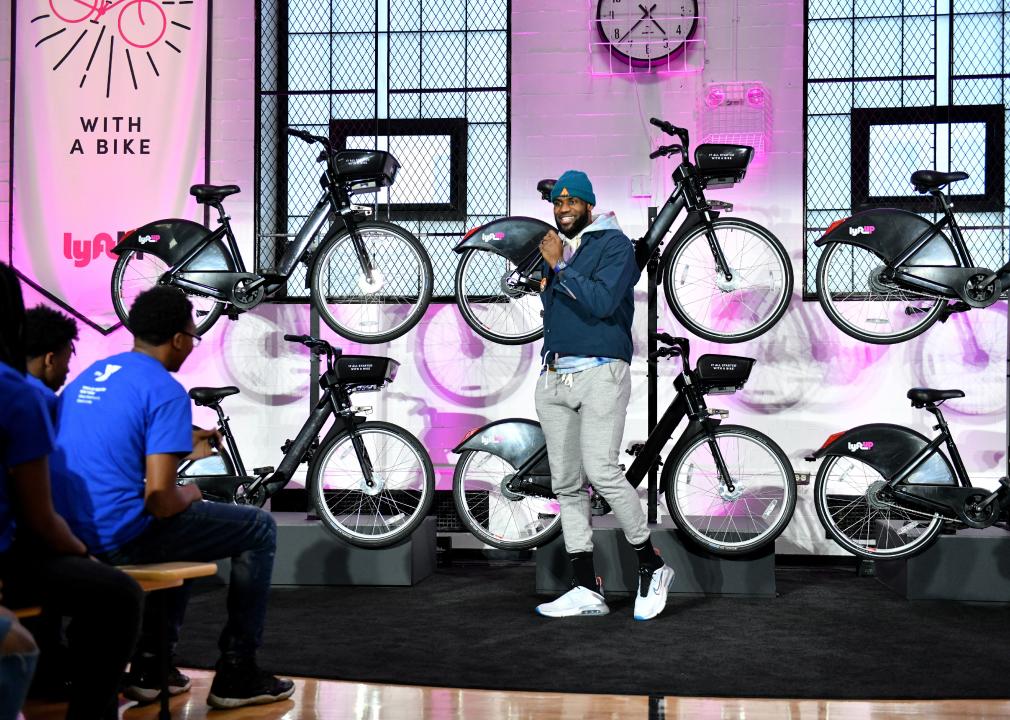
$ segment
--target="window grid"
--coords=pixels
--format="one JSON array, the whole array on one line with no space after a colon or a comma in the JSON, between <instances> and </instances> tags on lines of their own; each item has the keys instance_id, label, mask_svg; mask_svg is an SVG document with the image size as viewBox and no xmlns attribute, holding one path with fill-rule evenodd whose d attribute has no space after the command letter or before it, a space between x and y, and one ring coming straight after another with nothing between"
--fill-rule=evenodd
<instances>
[{"instance_id":1,"label":"window grid","mask_svg":"<svg viewBox=\"0 0 1010 720\"><path fill-rule=\"evenodd\" d=\"M276 263L288 240L273 235L296 232L320 195L321 166L314 161L318 151L282 133L288 124L315 134L328 135L330 118L354 122L354 135L374 138L376 143L384 142L384 119L466 119L467 136L465 220L429 213L416 217L394 215L392 220L417 235L430 255L435 276L434 300L452 301L457 255L451 250L468 229L509 213L510 63L510 0L260 0L257 45L260 72L257 93L257 159L256 268L270 268ZM356 202L387 206L399 197L413 197L417 191L402 184L403 172L393 187L377 195L357 195ZM306 266L300 266L288 281L286 301L306 302L308 298Z\"/></svg>"},{"instance_id":2,"label":"window grid","mask_svg":"<svg viewBox=\"0 0 1010 720\"><path fill-rule=\"evenodd\" d=\"M821 250L813 245L830 223L859 209L851 207L851 109L876 107L927 108L936 105L1004 105L1010 101L1010 68L1006 46L1009 27L1007 0L950 0L950 12L938 13L936 0L809 0L806 4L804 203L804 299L815 298L815 271ZM1005 202L1001 213L959 213L959 223L976 263L997 268L1005 262L1010 218ZM965 169L977 160L979 148L955 142L946 148L931 147L935 167L939 153L949 157L949 170ZM949 30L937 48L937 23L944 23ZM895 178L908 192L912 192L907 178ZM937 88L947 88L946 97L937 98ZM1006 162L1010 163L1010 144L1005 143ZM924 217L935 221L936 213L924 213Z\"/></svg>"}]
</instances>

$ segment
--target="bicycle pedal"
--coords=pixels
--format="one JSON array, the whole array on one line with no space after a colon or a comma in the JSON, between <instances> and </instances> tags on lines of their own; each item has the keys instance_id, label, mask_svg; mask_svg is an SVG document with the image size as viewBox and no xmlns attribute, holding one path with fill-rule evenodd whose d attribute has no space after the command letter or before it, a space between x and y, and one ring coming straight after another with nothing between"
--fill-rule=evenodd
<instances>
[{"instance_id":1,"label":"bicycle pedal","mask_svg":"<svg viewBox=\"0 0 1010 720\"><path fill-rule=\"evenodd\" d=\"M645 446L645 441L631 441L625 449L625 453L632 456L636 456L640 454Z\"/></svg>"},{"instance_id":2,"label":"bicycle pedal","mask_svg":"<svg viewBox=\"0 0 1010 720\"><path fill-rule=\"evenodd\" d=\"M999 478L999 484L1010 489L1010 479L1006 476L1002 476L1004 477Z\"/></svg>"},{"instance_id":3,"label":"bicycle pedal","mask_svg":"<svg viewBox=\"0 0 1010 720\"><path fill-rule=\"evenodd\" d=\"M275 468L271 466L263 466L265 467L254 468L253 473L257 476L264 476L273 473L275 470Z\"/></svg>"},{"instance_id":4,"label":"bicycle pedal","mask_svg":"<svg viewBox=\"0 0 1010 720\"><path fill-rule=\"evenodd\" d=\"M283 273L274 268L264 268L258 273L264 284L282 284L287 280Z\"/></svg>"}]
</instances>

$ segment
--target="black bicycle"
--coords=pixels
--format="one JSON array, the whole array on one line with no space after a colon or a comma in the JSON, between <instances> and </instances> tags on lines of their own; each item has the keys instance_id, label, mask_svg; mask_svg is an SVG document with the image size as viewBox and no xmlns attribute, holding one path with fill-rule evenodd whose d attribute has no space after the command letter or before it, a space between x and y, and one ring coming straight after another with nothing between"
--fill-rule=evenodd
<instances>
[{"instance_id":1,"label":"black bicycle","mask_svg":"<svg viewBox=\"0 0 1010 720\"><path fill-rule=\"evenodd\" d=\"M822 248L816 276L816 290L821 305L831 322L849 336L868 343L889 344L905 341L923 333L938 320L945 321L951 314L990 306L999 299L1004 289L1002 279L1010 268L1009 262L996 271L976 266L953 214L953 205L942 189L950 183L968 179L967 173L920 170L912 173L911 182L916 192L933 195L944 216L934 224L919 215L905 210L886 208L868 210L834 222L814 245ZM943 232L949 228L949 237Z\"/></svg>"},{"instance_id":2,"label":"black bicycle","mask_svg":"<svg viewBox=\"0 0 1010 720\"><path fill-rule=\"evenodd\" d=\"M136 295L158 283L183 288L194 303L197 332L202 335L226 311L233 319L282 290L300 263L307 264L311 301L329 327L346 339L361 343L383 343L403 335L418 323L429 304L433 286L433 273L429 255L416 237L398 225L368 219L371 208L352 205L351 197L363 193L374 193L393 184L400 165L390 153L376 150L335 150L328 138L288 127L286 135L324 147L317 160L327 165L321 179L322 193L274 269L248 273L221 201L240 190L238 186L195 185L189 190L198 202L218 210L220 228L214 231L192 221L177 219L157 220L126 235L113 251L119 256L113 271L111 286L113 305L120 320L128 325L128 310ZM332 224L314 250L312 244L328 221Z\"/></svg>"},{"instance_id":3,"label":"black bicycle","mask_svg":"<svg viewBox=\"0 0 1010 720\"><path fill-rule=\"evenodd\" d=\"M696 367L691 369L689 340L658 332L656 340L667 345L649 356L652 363L663 357L681 357L682 371L673 381L677 394L646 441L629 445L626 452L635 457L625 476L637 488L653 466L659 463L662 451L683 418L688 417L687 426L662 464L661 488L665 493L667 506L679 529L706 550L725 556L752 552L774 541L792 518L796 499L795 477L790 462L774 440L748 427L720 424L729 411L707 408L706 395L732 393L743 387L749 377L754 360L750 358L708 354L698 357ZM486 544L503 549L521 549L539 546L560 532L560 512L552 489L547 450L540 424L530 420L513 418L494 422L471 431L453 451L460 454L453 477L453 495L457 513L468 529ZM603 497L594 495L595 504L603 513L607 510Z\"/></svg>"},{"instance_id":4,"label":"black bicycle","mask_svg":"<svg viewBox=\"0 0 1010 720\"><path fill-rule=\"evenodd\" d=\"M951 433L939 406L948 399L964 397L964 391L953 389L912 388L907 394L913 407L927 411L936 419L937 436L931 440L910 428L889 424L869 424L831 435L819 449L805 459L811 461L826 458L818 472L815 485L815 503L819 519L830 536L847 551L863 558L880 559L908 557L925 549L934 541L945 524L953 528L987 528L1005 516L1010 503L1010 484L1005 476L995 491L973 487ZM941 450L945 446L950 459Z\"/></svg>"},{"instance_id":5,"label":"black bicycle","mask_svg":"<svg viewBox=\"0 0 1010 720\"><path fill-rule=\"evenodd\" d=\"M404 428L383 421L364 421L369 408L351 407L352 393L378 390L394 380L399 363L387 357L344 355L324 340L308 336L285 335L285 340L304 344L315 354L326 357L326 370L319 381L323 394L295 439L286 441L281 449L284 456L277 468L261 466L248 475L220 401L239 392L237 387L194 387L189 394L196 404L214 409L226 447L207 458L182 464L179 473L180 483L197 483L208 500L262 506L270 496L287 485L300 463L308 463L308 492L319 519L327 529L352 544L368 547L388 546L408 536L427 515L435 493L434 470L429 456L417 439ZM319 435L331 417L334 421L320 442Z\"/></svg>"},{"instance_id":6,"label":"black bicycle","mask_svg":"<svg viewBox=\"0 0 1010 720\"><path fill-rule=\"evenodd\" d=\"M750 146L704 144L695 148L695 163L690 162L688 131L653 117L650 122L681 142L658 148L649 158L679 155L681 162L672 175L676 186L644 237L635 243L639 268L644 268L685 208L688 214L662 252L660 271L666 300L677 320L693 334L715 342L734 343L752 339L769 330L787 310L794 285L790 260L780 241L765 227L744 218L719 218L720 212L733 210L731 204L705 199L705 189L731 187L743 179L754 151ZM508 217L473 230L453 249L460 254L455 281L456 300L464 320L480 336L501 344L522 344L536 340L544 334L539 297L541 256L538 243L552 226L534 218ZM537 186L543 198L549 201L555 180L542 180Z\"/></svg>"}]
</instances>

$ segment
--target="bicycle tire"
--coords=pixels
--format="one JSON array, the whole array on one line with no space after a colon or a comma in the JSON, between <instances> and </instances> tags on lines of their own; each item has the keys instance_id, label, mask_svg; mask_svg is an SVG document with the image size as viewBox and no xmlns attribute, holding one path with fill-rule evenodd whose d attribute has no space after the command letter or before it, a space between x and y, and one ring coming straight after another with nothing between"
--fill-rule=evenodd
<instances>
[{"instance_id":1,"label":"bicycle tire","mask_svg":"<svg viewBox=\"0 0 1010 720\"><path fill-rule=\"evenodd\" d=\"M845 550L859 557L875 560L910 557L930 546L942 528L943 519L935 513L923 529L919 526L925 523L921 512L911 512L894 505L886 508L870 501L871 484L883 482L883 477L867 464L849 456L833 456L825 459L818 471L814 489L816 510L819 520L831 538ZM909 536L912 531L916 532L910 542L904 542L899 546L880 547L880 537L890 543ZM885 532L877 525L902 523L894 532ZM831 477L837 466L842 469L841 478Z\"/></svg>"},{"instance_id":2,"label":"bicycle tire","mask_svg":"<svg viewBox=\"0 0 1010 720\"><path fill-rule=\"evenodd\" d=\"M743 426L721 425L712 432L735 481L734 493L728 493L719 481L713 457L707 446L709 436L702 433L685 445L676 457L666 459L662 480L668 508L679 529L702 548L719 555L742 555L754 552L775 541L791 520L795 507L797 491L791 463L776 443L758 431ZM732 445L726 441L734 439L748 441L752 446ZM769 485L769 481L781 483Z\"/></svg>"},{"instance_id":3,"label":"bicycle tire","mask_svg":"<svg viewBox=\"0 0 1010 720\"><path fill-rule=\"evenodd\" d=\"M144 291L162 283L161 278L169 269L166 263L152 254L136 250L126 250L118 257L113 269L111 280L111 296L114 310L121 323L129 329L129 308L136 296ZM215 324L224 310L226 304L209 297L183 290L194 306L194 322L197 335L203 335ZM199 262L200 257L211 248L219 256L215 262L220 266L211 269L234 271L234 266L220 241L215 241L190 263ZM148 263L149 269L136 271L137 277L130 290L124 293L124 284L129 273L131 264L135 260ZM198 268L186 267L191 271Z\"/></svg>"},{"instance_id":4,"label":"bicycle tire","mask_svg":"<svg viewBox=\"0 0 1010 720\"><path fill-rule=\"evenodd\" d=\"M370 221L356 225L380 277L370 292L366 287L350 234L346 229L332 230L321 243L311 270L311 300L323 320L334 332L351 341L367 344L388 342L409 332L422 318L430 303L434 279L430 258L420 241L405 229L392 223ZM402 275L388 275L381 269L393 262L403 262L413 257L417 265ZM381 306L405 306L406 312L395 310ZM374 325L376 329L366 330L366 326ZM360 327L352 325L356 318Z\"/></svg>"},{"instance_id":5,"label":"bicycle tire","mask_svg":"<svg viewBox=\"0 0 1010 720\"><path fill-rule=\"evenodd\" d=\"M884 262L870 251L853 245L833 243L823 248L816 271L816 291L820 305L831 323L844 333L860 341L873 344L895 344L914 338L929 329L938 319L943 308L947 303L946 299L896 288L892 296L870 286L870 273ZM919 321L909 325L906 329L889 332L867 332L860 325L888 324L892 321L886 317L888 305L905 305L904 309L896 307L896 317L900 318L903 312L908 319L919 315ZM866 320L858 325L844 317L841 309L835 303L847 303L861 308L866 314ZM916 313L909 313L909 305L932 303L928 309L920 308ZM832 288L840 284L849 287L843 298L835 299L840 293ZM866 268L865 277L857 279L855 268ZM840 260L840 271L829 266L837 256ZM852 252L852 258L843 259L841 253ZM952 256L958 257L951 248ZM869 317L871 312L877 317Z\"/></svg>"},{"instance_id":6,"label":"bicycle tire","mask_svg":"<svg viewBox=\"0 0 1010 720\"><path fill-rule=\"evenodd\" d=\"M666 249L662 263L662 282L667 303L677 320L692 333L710 341L724 343L739 343L758 337L773 327L785 313L791 299L794 279L790 259L780 241L768 230L755 222L741 218L718 218L712 222L712 228L735 276L734 283L750 283L742 286L724 286L711 251L706 225L699 225ZM756 313L761 315L738 330L726 330L733 317ZM742 259L755 248L755 239L765 248L764 256L757 265ZM755 296L755 288L761 288L762 281L768 281L771 291ZM697 290L698 297L691 296Z\"/></svg>"},{"instance_id":7,"label":"bicycle tire","mask_svg":"<svg viewBox=\"0 0 1010 720\"><path fill-rule=\"evenodd\" d=\"M513 466L501 457L478 450L463 450L456 464L453 479L453 501L460 520L473 535L486 544L499 549L508 550L532 549L552 540L561 530L560 513L555 499L524 497L516 499L507 497L501 488L504 476L515 471ZM482 509L486 500L487 512Z\"/></svg>"},{"instance_id":8,"label":"bicycle tire","mask_svg":"<svg viewBox=\"0 0 1010 720\"><path fill-rule=\"evenodd\" d=\"M524 290L513 293L506 292L502 285L502 278L512 271L514 264L503 256L487 251L469 249L462 254L457 265L455 280L455 295L456 303L464 320L475 333L488 340L502 345L520 345L535 341L543 336L542 304L537 293ZM515 317L515 331L510 333L490 325L489 318L502 321L508 326L510 317ZM468 280L477 275L482 293L468 287Z\"/></svg>"},{"instance_id":9,"label":"bicycle tire","mask_svg":"<svg viewBox=\"0 0 1010 720\"><path fill-rule=\"evenodd\" d=\"M420 524L428 513L435 495L435 477L431 460L420 442L408 431L396 425L380 421L369 421L356 426L356 433L365 445L377 487L364 490L364 479L353 445L351 434L346 430L327 441L316 453L309 479L310 496L317 515L325 528L347 542L362 547L382 547L394 544L410 535ZM398 462L404 457L407 463L413 456L417 466L404 468L384 469L390 458ZM346 472L328 467L334 462L345 461ZM380 435L384 442L392 441L385 452L378 444ZM397 485L390 489L391 480Z\"/></svg>"}]
</instances>

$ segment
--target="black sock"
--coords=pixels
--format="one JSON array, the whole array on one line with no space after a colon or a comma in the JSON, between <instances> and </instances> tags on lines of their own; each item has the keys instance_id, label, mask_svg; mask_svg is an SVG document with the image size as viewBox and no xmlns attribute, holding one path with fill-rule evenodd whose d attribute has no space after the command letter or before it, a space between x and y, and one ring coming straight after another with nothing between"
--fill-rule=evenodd
<instances>
[{"instance_id":1,"label":"black sock","mask_svg":"<svg viewBox=\"0 0 1010 720\"><path fill-rule=\"evenodd\" d=\"M573 570L573 578L575 585L582 586L594 591L598 591L598 587L596 577L593 560L593 553L591 552L583 552L573 553L569 555Z\"/></svg>"},{"instance_id":2,"label":"black sock","mask_svg":"<svg viewBox=\"0 0 1010 720\"><path fill-rule=\"evenodd\" d=\"M633 546L639 559L640 568L646 568L652 570L657 569L663 565L663 561L654 548L651 542L651 538L647 538L642 546Z\"/></svg>"}]
</instances>

